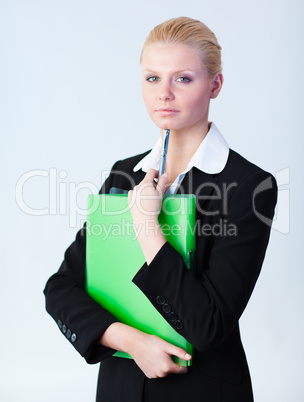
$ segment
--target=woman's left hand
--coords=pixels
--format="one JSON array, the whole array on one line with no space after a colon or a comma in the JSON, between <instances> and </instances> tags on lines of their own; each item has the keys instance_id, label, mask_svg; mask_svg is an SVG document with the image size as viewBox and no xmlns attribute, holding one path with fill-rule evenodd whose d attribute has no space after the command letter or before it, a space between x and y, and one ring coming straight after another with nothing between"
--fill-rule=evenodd
<instances>
[{"instance_id":1,"label":"woman's left hand","mask_svg":"<svg viewBox=\"0 0 304 402\"><path fill-rule=\"evenodd\" d=\"M163 174L156 185L154 181L158 176L158 171L154 169L150 169L143 180L128 193L128 201L133 220L133 224L136 235L145 256L148 265L166 241L158 222L158 217L161 207L162 200L165 192L168 178L166 173Z\"/></svg>"}]
</instances>

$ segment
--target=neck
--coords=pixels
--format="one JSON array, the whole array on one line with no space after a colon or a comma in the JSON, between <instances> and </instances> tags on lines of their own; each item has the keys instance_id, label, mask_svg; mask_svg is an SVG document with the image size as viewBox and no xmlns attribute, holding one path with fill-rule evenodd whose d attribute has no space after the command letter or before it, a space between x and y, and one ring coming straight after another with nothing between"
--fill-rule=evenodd
<instances>
[{"instance_id":1,"label":"neck","mask_svg":"<svg viewBox=\"0 0 304 402\"><path fill-rule=\"evenodd\" d=\"M187 168L189 162L209 130L208 121L204 125L200 126L200 130L190 130L189 128L180 130L170 130L170 133L168 149L165 171L169 174L169 178L168 182L171 183L175 180L177 176ZM163 135L163 130L161 130L161 135Z\"/></svg>"}]
</instances>

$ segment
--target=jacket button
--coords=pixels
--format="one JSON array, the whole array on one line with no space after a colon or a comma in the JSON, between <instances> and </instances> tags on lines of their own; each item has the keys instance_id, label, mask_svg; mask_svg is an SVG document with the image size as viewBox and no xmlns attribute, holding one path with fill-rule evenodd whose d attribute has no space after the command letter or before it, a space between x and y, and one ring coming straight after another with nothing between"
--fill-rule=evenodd
<instances>
[{"instance_id":1,"label":"jacket button","mask_svg":"<svg viewBox=\"0 0 304 402\"><path fill-rule=\"evenodd\" d=\"M174 312L171 312L169 315L169 319L172 321L176 321L178 317L177 316Z\"/></svg>"},{"instance_id":2,"label":"jacket button","mask_svg":"<svg viewBox=\"0 0 304 402\"><path fill-rule=\"evenodd\" d=\"M67 328L65 324L63 324L62 327L62 332L65 334L67 330Z\"/></svg>"},{"instance_id":3,"label":"jacket button","mask_svg":"<svg viewBox=\"0 0 304 402\"><path fill-rule=\"evenodd\" d=\"M165 303L162 308L164 312L168 314L169 313L170 313L172 309L171 310L171 306L167 303Z\"/></svg>"},{"instance_id":4,"label":"jacket button","mask_svg":"<svg viewBox=\"0 0 304 402\"><path fill-rule=\"evenodd\" d=\"M76 341L77 337L75 333L74 332L71 336L71 342L75 343L74 342Z\"/></svg>"},{"instance_id":5,"label":"jacket button","mask_svg":"<svg viewBox=\"0 0 304 402\"><path fill-rule=\"evenodd\" d=\"M157 296L156 298L157 304L162 305L164 305L166 300L165 299L163 296Z\"/></svg>"},{"instance_id":6,"label":"jacket button","mask_svg":"<svg viewBox=\"0 0 304 402\"><path fill-rule=\"evenodd\" d=\"M59 319L57 323L59 328L60 330L62 327L62 321L60 320Z\"/></svg>"},{"instance_id":7,"label":"jacket button","mask_svg":"<svg viewBox=\"0 0 304 402\"><path fill-rule=\"evenodd\" d=\"M176 330L177 329L179 330L183 328L183 323L179 320L178 319L175 323Z\"/></svg>"},{"instance_id":8,"label":"jacket button","mask_svg":"<svg viewBox=\"0 0 304 402\"><path fill-rule=\"evenodd\" d=\"M71 330L69 329L67 329L66 336L68 339L71 337Z\"/></svg>"}]
</instances>

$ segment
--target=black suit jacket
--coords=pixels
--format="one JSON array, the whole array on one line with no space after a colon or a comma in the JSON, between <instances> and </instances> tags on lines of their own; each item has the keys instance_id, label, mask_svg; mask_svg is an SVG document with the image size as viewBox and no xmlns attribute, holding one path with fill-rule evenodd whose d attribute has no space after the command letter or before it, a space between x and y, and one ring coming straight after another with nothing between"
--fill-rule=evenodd
<instances>
[{"instance_id":1,"label":"black suit jacket","mask_svg":"<svg viewBox=\"0 0 304 402\"><path fill-rule=\"evenodd\" d=\"M101 362L98 382L97 401L112 402L127 401L133 402L166 401L206 401L245 402L253 400L250 376L240 337L238 321L249 299L260 272L268 241L277 195L275 179L268 173L248 161L230 149L228 161L223 171L218 174L207 174L195 168L185 175L178 192L197 194L196 269L195 274L186 269L182 258L168 242L164 245L148 267L145 263L133 280L165 319L194 346L193 364L184 375L170 375L162 379L147 379L133 360L112 357L113 350L98 345L96 341L110 324L118 320L87 295L85 288L85 227L78 232L75 242L67 249L64 260L58 272L48 280L45 290L47 311L53 316L61 331L88 363ZM133 168L146 153L116 163L101 190L105 194L113 187L129 190L141 181L145 175L143 171L133 172ZM174 321L168 311L176 313ZM171 307L163 309L164 302Z\"/></svg>"}]
</instances>

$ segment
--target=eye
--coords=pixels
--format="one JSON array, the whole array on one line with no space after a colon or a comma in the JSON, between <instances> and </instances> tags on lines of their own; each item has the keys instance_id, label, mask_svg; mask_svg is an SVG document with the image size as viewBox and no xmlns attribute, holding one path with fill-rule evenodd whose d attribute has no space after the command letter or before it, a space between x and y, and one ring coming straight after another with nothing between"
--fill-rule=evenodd
<instances>
[{"instance_id":1,"label":"eye","mask_svg":"<svg viewBox=\"0 0 304 402\"><path fill-rule=\"evenodd\" d=\"M183 83L186 83L191 82L191 79L188 77L180 77L176 80Z\"/></svg>"},{"instance_id":2,"label":"eye","mask_svg":"<svg viewBox=\"0 0 304 402\"><path fill-rule=\"evenodd\" d=\"M152 77L148 77L146 80L149 82L155 82L159 80L159 78L155 76L150 76Z\"/></svg>"}]
</instances>

